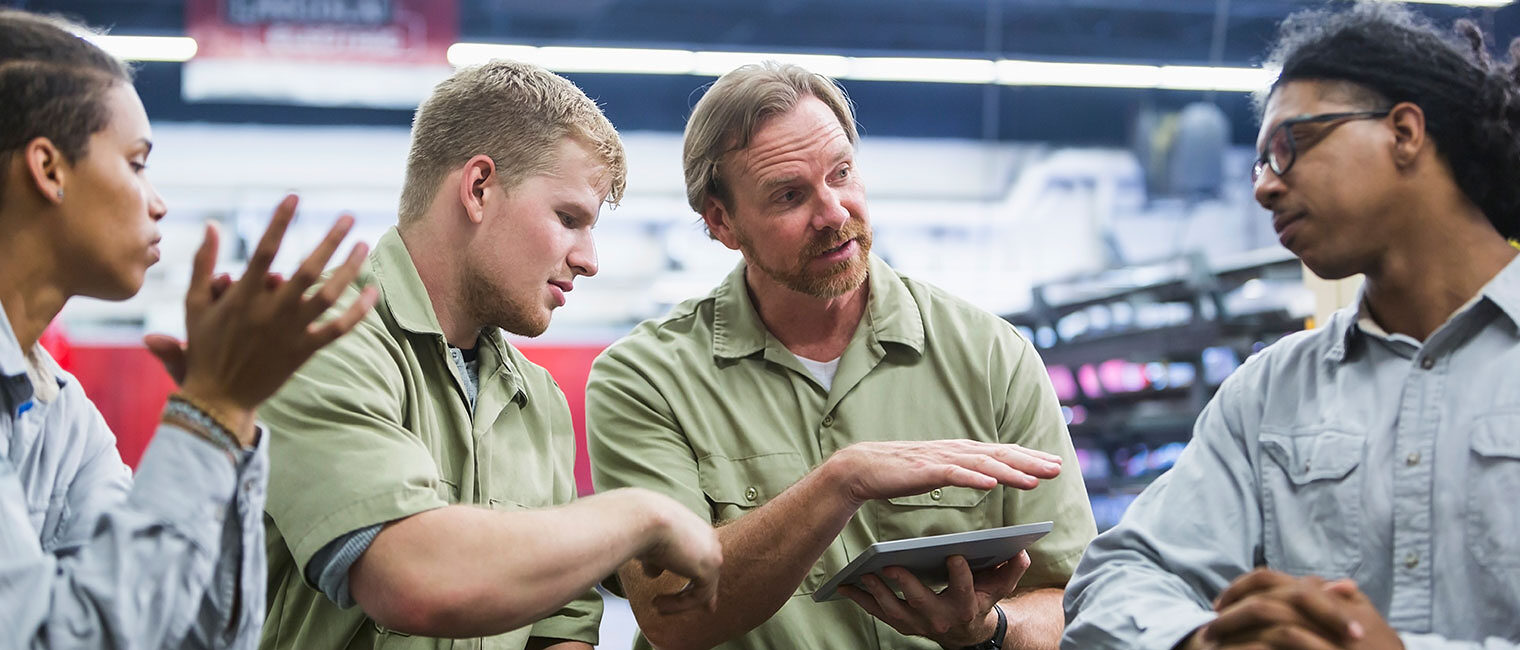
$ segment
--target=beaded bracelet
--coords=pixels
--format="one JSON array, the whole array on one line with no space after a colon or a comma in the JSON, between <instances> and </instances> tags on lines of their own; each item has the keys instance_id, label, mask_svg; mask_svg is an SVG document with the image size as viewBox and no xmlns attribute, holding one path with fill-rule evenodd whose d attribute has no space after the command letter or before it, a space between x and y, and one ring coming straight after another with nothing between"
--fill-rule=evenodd
<instances>
[{"instance_id":1,"label":"beaded bracelet","mask_svg":"<svg viewBox=\"0 0 1520 650\"><path fill-rule=\"evenodd\" d=\"M245 451L250 449L251 445L244 445L237 437L232 427L227 424L229 420L218 410L210 407L204 403L181 392L177 392L170 395L171 400L183 401L210 418L217 426L220 432L230 440L234 446Z\"/></svg>"},{"instance_id":2,"label":"beaded bracelet","mask_svg":"<svg viewBox=\"0 0 1520 650\"><path fill-rule=\"evenodd\" d=\"M243 450L243 446L227 427L206 410L182 395L177 393L170 396L162 415L163 421L181 426L201 435L227 453L234 463Z\"/></svg>"}]
</instances>

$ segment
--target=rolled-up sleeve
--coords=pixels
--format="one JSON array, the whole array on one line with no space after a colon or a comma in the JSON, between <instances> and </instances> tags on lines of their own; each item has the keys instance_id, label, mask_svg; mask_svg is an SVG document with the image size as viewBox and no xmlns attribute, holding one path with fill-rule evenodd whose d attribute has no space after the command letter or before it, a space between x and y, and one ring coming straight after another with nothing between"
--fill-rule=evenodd
<instances>
[{"instance_id":1,"label":"rolled-up sleeve","mask_svg":"<svg viewBox=\"0 0 1520 650\"><path fill-rule=\"evenodd\" d=\"M406 362L401 350L388 333L366 320L357 329L320 351L260 409L260 417L269 425L273 441L275 479L266 509L270 523L277 526L303 580L309 578L308 566L314 556L334 541L360 530L451 504L440 495L440 475L432 452L422 438L404 425L407 400L401 368Z\"/></svg>"},{"instance_id":2,"label":"rolled-up sleeve","mask_svg":"<svg viewBox=\"0 0 1520 650\"><path fill-rule=\"evenodd\" d=\"M999 440L1059 455L1063 460L1064 471L1056 478L1044 481L1034 490L1004 489L1004 525L1050 520L1054 522L1054 530L1029 548L1030 566L1020 581L1022 588L1062 588L1067 584L1079 559L1096 534L1096 528L1075 452L1058 401L1043 364L1033 345L1009 329L1007 340L1012 349L1006 356L1013 365L1008 377L1007 394L998 416Z\"/></svg>"},{"instance_id":3,"label":"rolled-up sleeve","mask_svg":"<svg viewBox=\"0 0 1520 650\"><path fill-rule=\"evenodd\" d=\"M1062 648L1130 648L1140 650L1170 650L1194 630L1215 618L1209 601L1233 580L1257 564L1262 528L1256 477L1242 432L1241 403L1246 382L1239 372L1230 378L1201 414L1195 426L1193 438L1170 472L1158 479L1139 496L1116 527L1097 536L1081 560L1064 597L1068 625Z\"/></svg>"},{"instance_id":4,"label":"rolled-up sleeve","mask_svg":"<svg viewBox=\"0 0 1520 650\"><path fill-rule=\"evenodd\" d=\"M263 531L260 520L268 464L262 445L235 468L222 449L175 426L160 426L142 461L130 491L124 490L126 469L114 452L100 454L83 465L71 483L66 511L89 514L88 536L49 553L34 536L22 482L11 465L0 460L0 629L0 648L256 647L264 600ZM115 441L89 408L90 441Z\"/></svg>"},{"instance_id":5,"label":"rolled-up sleeve","mask_svg":"<svg viewBox=\"0 0 1520 650\"><path fill-rule=\"evenodd\" d=\"M642 345L625 342L610 347L594 361L588 379L586 393L587 442L594 485L599 492L628 487L646 488L675 499L706 520L715 516L700 485L696 455L665 399L644 370L646 351Z\"/></svg>"}]
</instances>

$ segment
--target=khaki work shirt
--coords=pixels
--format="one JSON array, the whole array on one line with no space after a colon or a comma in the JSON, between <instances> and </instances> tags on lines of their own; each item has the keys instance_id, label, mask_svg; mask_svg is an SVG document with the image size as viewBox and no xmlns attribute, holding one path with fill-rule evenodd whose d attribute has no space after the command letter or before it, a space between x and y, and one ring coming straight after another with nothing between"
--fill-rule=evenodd
<instances>
[{"instance_id":1,"label":"khaki work shirt","mask_svg":"<svg viewBox=\"0 0 1520 650\"><path fill-rule=\"evenodd\" d=\"M1095 530L1089 503L1058 403L1036 350L1009 324L934 287L905 278L872 255L867 312L842 356L831 390L827 391L761 323L748 295L742 262L712 294L680 304L668 317L643 323L595 360L588 384L588 432L594 479L599 491L636 485L669 495L716 524L739 518L778 495L837 450L860 441L959 438L1018 444L1063 456L1065 472L1030 492L1005 487L987 491L949 487L918 495L870 502L860 509L773 618L720 649L869 648L939 648L925 638L906 638L845 599L815 604L809 594L873 542L1051 520L1055 531L1030 548L1031 564L1021 587L1063 587ZM641 636L635 647L650 647Z\"/></svg>"},{"instance_id":2,"label":"khaki work shirt","mask_svg":"<svg viewBox=\"0 0 1520 650\"><path fill-rule=\"evenodd\" d=\"M596 642L602 606L594 591L532 626L491 638L454 640L410 636L378 627L359 607L340 609L305 579L305 567L315 553L334 540L356 530L457 503L499 510L538 508L569 502L575 495L573 474L574 436L566 400L548 372L529 361L494 329L480 336L480 389L473 417L460 378L422 282L396 229L389 230L379 241L355 285L377 283L382 292L375 308L355 330L319 352L259 412L271 431L272 470L266 516L269 563L269 613L261 646L280 649L399 648L521 650L531 636ZM358 294L352 289L342 305Z\"/></svg>"}]
</instances>

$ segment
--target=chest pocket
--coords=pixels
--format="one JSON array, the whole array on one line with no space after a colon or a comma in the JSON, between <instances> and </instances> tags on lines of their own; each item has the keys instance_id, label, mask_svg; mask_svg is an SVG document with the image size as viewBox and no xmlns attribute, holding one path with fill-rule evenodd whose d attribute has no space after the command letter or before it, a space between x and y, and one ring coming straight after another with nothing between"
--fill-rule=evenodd
<instances>
[{"instance_id":1,"label":"chest pocket","mask_svg":"<svg viewBox=\"0 0 1520 650\"><path fill-rule=\"evenodd\" d=\"M484 647L482 639L443 639L410 635L381 627L376 625L376 636L373 646L374 650L480 650ZM356 645L351 647L360 647Z\"/></svg>"},{"instance_id":2,"label":"chest pocket","mask_svg":"<svg viewBox=\"0 0 1520 650\"><path fill-rule=\"evenodd\" d=\"M976 530L1002 525L1001 503L988 503L991 492L961 487L943 487L921 494L874 501L867 505L873 515L877 541L885 541Z\"/></svg>"},{"instance_id":3,"label":"chest pocket","mask_svg":"<svg viewBox=\"0 0 1520 650\"><path fill-rule=\"evenodd\" d=\"M714 455L698 459L698 480L711 509L713 525L719 525L737 519L771 500L802 478L807 473L807 466L799 454L792 452L780 452L740 458L730 458ZM824 575L823 562L818 562L799 586L797 593L812 593L828 576Z\"/></svg>"},{"instance_id":4,"label":"chest pocket","mask_svg":"<svg viewBox=\"0 0 1520 650\"><path fill-rule=\"evenodd\" d=\"M1363 472L1357 471L1365 452L1365 435L1323 429L1305 432L1260 434L1262 498L1264 524L1264 551L1268 564L1272 568L1299 575L1312 574L1335 578L1349 575L1361 563L1362 489Z\"/></svg>"},{"instance_id":5,"label":"chest pocket","mask_svg":"<svg viewBox=\"0 0 1520 650\"><path fill-rule=\"evenodd\" d=\"M782 452L741 458L729 458L715 455L700 459L698 470L700 486L711 505L714 525L720 524L737 518L774 498L800 479L807 471L800 455L792 452Z\"/></svg>"},{"instance_id":6,"label":"chest pocket","mask_svg":"<svg viewBox=\"0 0 1520 650\"><path fill-rule=\"evenodd\" d=\"M1468 484L1466 527L1469 547L1477 560L1491 569L1520 569L1520 511L1511 505L1520 491L1520 413L1482 416L1474 421L1470 441L1471 451Z\"/></svg>"},{"instance_id":7,"label":"chest pocket","mask_svg":"<svg viewBox=\"0 0 1520 650\"><path fill-rule=\"evenodd\" d=\"M411 635L382 627L375 623L375 638L372 644L365 644L362 639L357 639L348 646L354 648L370 645L376 650L518 650L526 645L531 633L531 626L526 626L494 637L459 639L437 638Z\"/></svg>"}]
</instances>

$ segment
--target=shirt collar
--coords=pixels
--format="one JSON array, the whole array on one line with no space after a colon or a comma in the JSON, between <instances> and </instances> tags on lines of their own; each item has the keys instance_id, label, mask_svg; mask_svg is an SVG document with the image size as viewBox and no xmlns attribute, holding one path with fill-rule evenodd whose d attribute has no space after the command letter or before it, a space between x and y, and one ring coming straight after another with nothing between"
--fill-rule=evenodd
<instances>
[{"instance_id":1,"label":"shirt collar","mask_svg":"<svg viewBox=\"0 0 1520 650\"><path fill-rule=\"evenodd\" d=\"M11 327L3 306L0 304L0 397L13 416L25 404L35 398L47 402L56 397L59 391L67 382L67 375L40 343L33 346L32 361L21 347Z\"/></svg>"},{"instance_id":2,"label":"shirt collar","mask_svg":"<svg viewBox=\"0 0 1520 650\"><path fill-rule=\"evenodd\" d=\"M26 358L12 330L2 304L0 307L0 399L6 410L5 416L16 416L18 409L32 398L34 390L28 375L28 366Z\"/></svg>"},{"instance_id":3,"label":"shirt collar","mask_svg":"<svg viewBox=\"0 0 1520 650\"><path fill-rule=\"evenodd\" d=\"M1520 324L1520 256L1516 256L1482 289L1482 295L1497 306L1513 323Z\"/></svg>"},{"instance_id":4,"label":"shirt collar","mask_svg":"<svg viewBox=\"0 0 1520 650\"><path fill-rule=\"evenodd\" d=\"M868 277L869 293L866 316L861 324L871 328L877 340L905 345L922 355L925 337L921 313L917 302L900 276L873 252L869 257ZM720 358L742 358L763 350L770 336L753 305L745 281L746 263L741 261L712 294L714 301L713 354Z\"/></svg>"},{"instance_id":5,"label":"shirt collar","mask_svg":"<svg viewBox=\"0 0 1520 650\"><path fill-rule=\"evenodd\" d=\"M447 357L447 343L428 294L408 250L394 225L377 242L369 259L370 270L378 280L381 294L380 301L398 325L409 332L434 337L440 344L441 352ZM506 343L498 328L486 328L478 338L477 345L492 345L502 366L506 369L509 382L525 400L529 397L525 385L506 348ZM483 379L488 373L482 372Z\"/></svg>"},{"instance_id":6,"label":"shirt collar","mask_svg":"<svg viewBox=\"0 0 1520 650\"><path fill-rule=\"evenodd\" d=\"M382 301L398 325L412 333L442 336L443 333L425 287L407 249L396 228L391 226L376 244L370 262L372 271L379 280Z\"/></svg>"},{"instance_id":7,"label":"shirt collar","mask_svg":"<svg viewBox=\"0 0 1520 650\"><path fill-rule=\"evenodd\" d=\"M1479 292L1473 299L1458 309L1454 316L1469 310L1476 304L1486 300L1494 304L1513 324L1520 325L1520 256L1517 256L1496 274ZM1336 312L1328 325L1336 333L1335 344L1326 352L1326 358L1335 362L1345 362L1348 350L1356 336L1368 334L1359 325L1364 318L1376 328L1372 332L1385 336L1385 332L1371 320L1370 315L1366 313L1365 294L1365 283L1356 290L1355 299L1351 306Z\"/></svg>"},{"instance_id":8,"label":"shirt collar","mask_svg":"<svg viewBox=\"0 0 1520 650\"><path fill-rule=\"evenodd\" d=\"M2 304L0 306L0 377L7 378L18 376L25 377L28 367L26 356L19 343L12 329Z\"/></svg>"}]
</instances>

